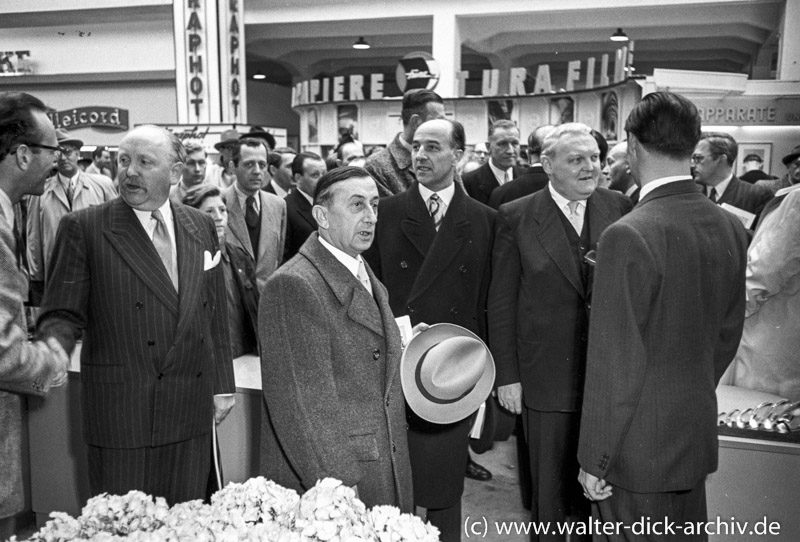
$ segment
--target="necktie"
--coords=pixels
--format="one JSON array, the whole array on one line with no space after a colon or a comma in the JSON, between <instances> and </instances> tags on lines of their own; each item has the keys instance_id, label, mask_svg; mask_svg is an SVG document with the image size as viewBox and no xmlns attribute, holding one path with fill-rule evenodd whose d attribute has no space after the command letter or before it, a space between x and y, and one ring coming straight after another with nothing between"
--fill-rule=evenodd
<instances>
[{"instance_id":1,"label":"necktie","mask_svg":"<svg viewBox=\"0 0 800 542\"><path fill-rule=\"evenodd\" d=\"M504 179L503 184L504 184L510 181L509 173L507 169L504 173Z\"/></svg>"},{"instance_id":2,"label":"necktie","mask_svg":"<svg viewBox=\"0 0 800 542\"><path fill-rule=\"evenodd\" d=\"M171 240L163 217L160 210L154 210L151 215L156 222L156 226L153 235L153 243L170 277L177 293L178 290L178 274L176 261L173 256Z\"/></svg>"},{"instance_id":3,"label":"necktie","mask_svg":"<svg viewBox=\"0 0 800 542\"><path fill-rule=\"evenodd\" d=\"M715 203L717 203L717 193L714 187L713 186L710 190L709 195L710 200Z\"/></svg>"},{"instance_id":4,"label":"necktie","mask_svg":"<svg viewBox=\"0 0 800 542\"><path fill-rule=\"evenodd\" d=\"M428 208L430 215L433 219L436 231L438 231L442 221L443 217L443 203L437 193L433 193L430 197L428 203Z\"/></svg>"},{"instance_id":5,"label":"necktie","mask_svg":"<svg viewBox=\"0 0 800 542\"><path fill-rule=\"evenodd\" d=\"M255 200L254 196L249 196L246 198L245 221L247 226L253 252L257 259L258 256L259 230L259 214L255 204Z\"/></svg>"},{"instance_id":6,"label":"necktie","mask_svg":"<svg viewBox=\"0 0 800 542\"><path fill-rule=\"evenodd\" d=\"M20 229L19 229L17 220L15 218L13 225L13 233L15 241L15 249L18 267L21 270L25 270L27 273L27 262L24 244Z\"/></svg>"},{"instance_id":7,"label":"necktie","mask_svg":"<svg viewBox=\"0 0 800 542\"><path fill-rule=\"evenodd\" d=\"M581 233L583 228L583 224L582 207L580 206L578 201L570 201L568 204L569 215L568 217L570 222L578 234L579 236Z\"/></svg>"},{"instance_id":8,"label":"necktie","mask_svg":"<svg viewBox=\"0 0 800 542\"><path fill-rule=\"evenodd\" d=\"M365 268L364 262L359 260L359 265L357 273L357 277L362 284L367 290L372 296L373 293L370 280Z\"/></svg>"},{"instance_id":9,"label":"necktie","mask_svg":"<svg viewBox=\"0 0 800 542\"><path fill-rule=\"evenodd\" d=\"M72 208L74 193L74 187L71 179L67 184L66 191L67 198L71 209L71 206Z\"/></svg>"}]
</instances>

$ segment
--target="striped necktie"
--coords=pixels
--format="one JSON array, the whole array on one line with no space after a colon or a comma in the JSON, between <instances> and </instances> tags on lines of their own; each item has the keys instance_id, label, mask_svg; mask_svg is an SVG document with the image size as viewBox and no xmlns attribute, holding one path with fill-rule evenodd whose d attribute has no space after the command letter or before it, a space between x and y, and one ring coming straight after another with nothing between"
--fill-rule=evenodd
<instances>
[{"instance_id":1,"label":"striped necktie","mask_svg":"<svg viewBox=\"0 0 800 542\"><path fill-rule=\"evenodd\" d=\"M434 192L430 197L428 201L428 208L430 215L433 219L435 228L438 233L443 217L443 203L440 197Z\"/></svg>"},{"instance_id":2,"label":"striped necktie","mask_svg":"<svg viewBox=\"0 0 800 542\"><path fill-rule=\"evenodd\" d=\"M178 276L177 265L173 253L171 240L163 216L158 209L152 212L151 216L157 223L153 235L153 243L169 275L176 292L178 291Z\"/></svg>"}]
</instances>

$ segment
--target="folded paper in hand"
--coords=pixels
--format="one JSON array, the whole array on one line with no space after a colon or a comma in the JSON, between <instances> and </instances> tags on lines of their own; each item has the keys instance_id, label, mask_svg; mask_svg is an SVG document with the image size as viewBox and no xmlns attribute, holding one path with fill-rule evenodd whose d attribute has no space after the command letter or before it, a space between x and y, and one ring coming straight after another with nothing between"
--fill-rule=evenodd
<instances>
[{"instance_id":1,"label":"folded paper in hand","mask_svg":"<svg viewBox=\"0 0 800 542\"><path fill-rule=\"evenodd\" d=\"M755 219L756 215L747 211L734 206L727 203L723 203L719 206L729 212L738 218L742 223L746 229L751 229L752 226Z\"/></svg>"}]
</instances>

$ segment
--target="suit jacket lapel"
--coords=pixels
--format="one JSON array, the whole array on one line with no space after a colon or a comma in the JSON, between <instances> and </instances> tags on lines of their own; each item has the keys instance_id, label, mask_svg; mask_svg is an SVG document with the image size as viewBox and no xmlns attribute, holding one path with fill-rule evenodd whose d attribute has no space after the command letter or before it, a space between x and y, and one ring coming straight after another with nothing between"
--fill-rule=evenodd
<instances>
[{"instance_id":1,"label":"suit jacket lapel","mask_svg":"<svg viewBox=\"0 0 800 542\"><path fill-rule=\"evenodd\" d=\"M170 278L152 242L131 208L122 199L118 198L113 202L111 230L104 233L106 237L117 250L121 257L136 274L161 300L168 309L177 314L179 309L178 295L173 286Z\"/></svg>"},{"instance_id":2,"label":"suit jacket lapel","mask_svg":"<svg viewBox=\"0 0 800 542\"><path fill-rule=\"evenodd\" d=\"M384 330L384 336L386 340L386 347L385 358L387 362L385 374L385 384L384 396L387 397L391 388L391 383L395 376L399 367L400 363L392 363L392 360L399 360L402 355L402 345L396 338L399 334L399 329L397 325L389 303L388 291L372 272L371 268L367 264L366 269L372 283L375 301L378 307L382 321Z\"/></svg>"},{"instance_id":3,"label":"suit jacket lapel","mask_svg":"<svg viewBox=\"0 0 800 542\"><path fill-rule=\"evenodd\" d=\"M313 242L307 242L301 247L300 251L316 268L342 306L347 307L348 316L355 322L369 329L380 336L384 336L384 325L382 315L375 300L352 273L327 250L319 241L317 232L313 232L309 239ZM373 283L373 290L378 291L379 282L367 265L369 277Z\"/></svg>"},{"instance_id":4,"label":"suit jacket lapel","mask_svg":"<svg viewBox=\"0 0 800 542\"><path fill-rule=\"evenodd\" d=\"M260 199L261 207L260 214L261 228L259 238L258 257L256 261L262 261L265 253L270 249L267 240L274 238L273 232L281 232L279 220L280 218L271 213L271 207L266 203L267 195L259 190L258 195ZM244 220L241 221L245 226L245 232L247 232Z\"/></svg>"},{"instance_id":5,"label":"suit jacket lapel","mask_svg":"<svg viewBox=\"0 0 800 542\"><path fill-rule=\"evenodd\" d=\"M467 215L466 206L467 195L460 189L456 188L454 195L447 209L439 230L435 235L409 295L409 301L413 300L423 293L451 263L454 258L461 250L465 242L471 235L471 223ZM427 215L427 210L417 190L416 197Z\"/></svg>"},{"instance_id":6,"label":"suit jacket lapel","mask_svg":"<svg viewBox=\"0 0 800 542\"><path fill-rule=\"evenodd\" d=\"M51 178L49 182L52 183L49 188L49 189L66 210L70 212L71 207L68 201L65 190L57 174Z\"/></svg>"},{"instance_id":7,"label":"suit jacket lapel","mask_svg":"<svg viewBox=\"0 0 800 542\"><path fill-rule=\"evenodd\" d=\"M185 207L172 205L172 210L174 218L178 261L180 298L178 327L176 333L176 342L188 327L188 323L193 318L203 285L202 274L204 270L204 249L198 225L191 219Z\"/></svg>"},{"instance_id":8,"label":"suit jacket lapel","mask_svg":"<svg viewBox=\"0 0 800 542\"><path fill-rule=\"evenodd\" d=\"M248 253L254 261L257 261L251 243L244 217L244 211L239 203L235 188L232 186L226 190L226 205L229 217L228 228L232 234L241 245Z\"/></svg>"},{"instance_id":9,"label":"suit jacket lapel","mask_svg":"<svg viewBox=\"0 0 800 542\"><path fill-rule=\"evenodd\" d=\"M436 232L431 218L424 201L423 201L416 184L415 184L403 193L405 200L405 217L401 221L400 226L403 233L422 256L425 257L428 253L433 242Z\"/></svg>"},{"instance_id":10,"label":"suit jacket lapel","mask_svg":"<svg viewBox=\"0 0 800 542\"><path fill-rule=\"evenodd\" d=\"M297 211L300 217L302 217L304 221L308 223L313 230L317 230L317 225L312 214L312 204L296 189L292 194L298 201ZM297 192L296 197L295 192Z\"/></svg>"},{"instance_id":11,"label":"suit jacket lapel","mask_svg":"<svg viewBox=\"0 0 800 542\"><path fill-rule=\"evenodd\" d=\"M580 294L584 294L583 282L579 270L576 265L574 257L571 252L569 241L558 213L562 212L557 207L548 190L542 190L535 195L529 204L535 206L533 217L540 223L536 235L545 250L564 275Z\"/></svg>"},{"instance_id":12,"label":"suit jacket lapel","mask_svg":"<svg viewBox=\"0 0 800 542\"><path fill-rule=\"evenodd\" d=\"M614 220L609 215L609 211L605 201L602 200L598 192L594 192L587 201L587 207L589 223L589 227L590 245L587 250L595 250L600 237L602 233ZM593 280L589 279L587 283L586 299L590 297L592 292ZM589 273L593 273L592 268Z\"/></svg>"},{"instance_id":13,"label":"suit jacket lapel","mask_svg":"<svg viewBox=\"0 0 800 542\"><path fill-rule=\"evenodd\" d=\"M486 163L482 166L484 169L481 173L480 178L480 182L479 184L482 190L488 194L490 192L495 188L499 187L499 184L491 168L487 159Z\"/></svg>"}]
</instances>

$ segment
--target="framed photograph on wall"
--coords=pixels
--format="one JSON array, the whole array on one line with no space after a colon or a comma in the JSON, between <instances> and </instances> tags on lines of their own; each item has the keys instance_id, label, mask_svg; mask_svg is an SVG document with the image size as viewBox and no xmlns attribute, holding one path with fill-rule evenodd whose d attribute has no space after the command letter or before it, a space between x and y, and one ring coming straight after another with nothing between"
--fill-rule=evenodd
<instances>
[{"instance_id":1,"label":"framed photograph on wall","mask_svg":"<svg viewBox=\"0 0 800 542\"><path fill-rule=\"evenodd\" d=\"M743 165L746 159L752 155L760 157L762 161L762 170L766 173L770 174L771 164L772 143L739 143L736 172L740 176L746 172Z\"/></svg>"}]
</instances>

